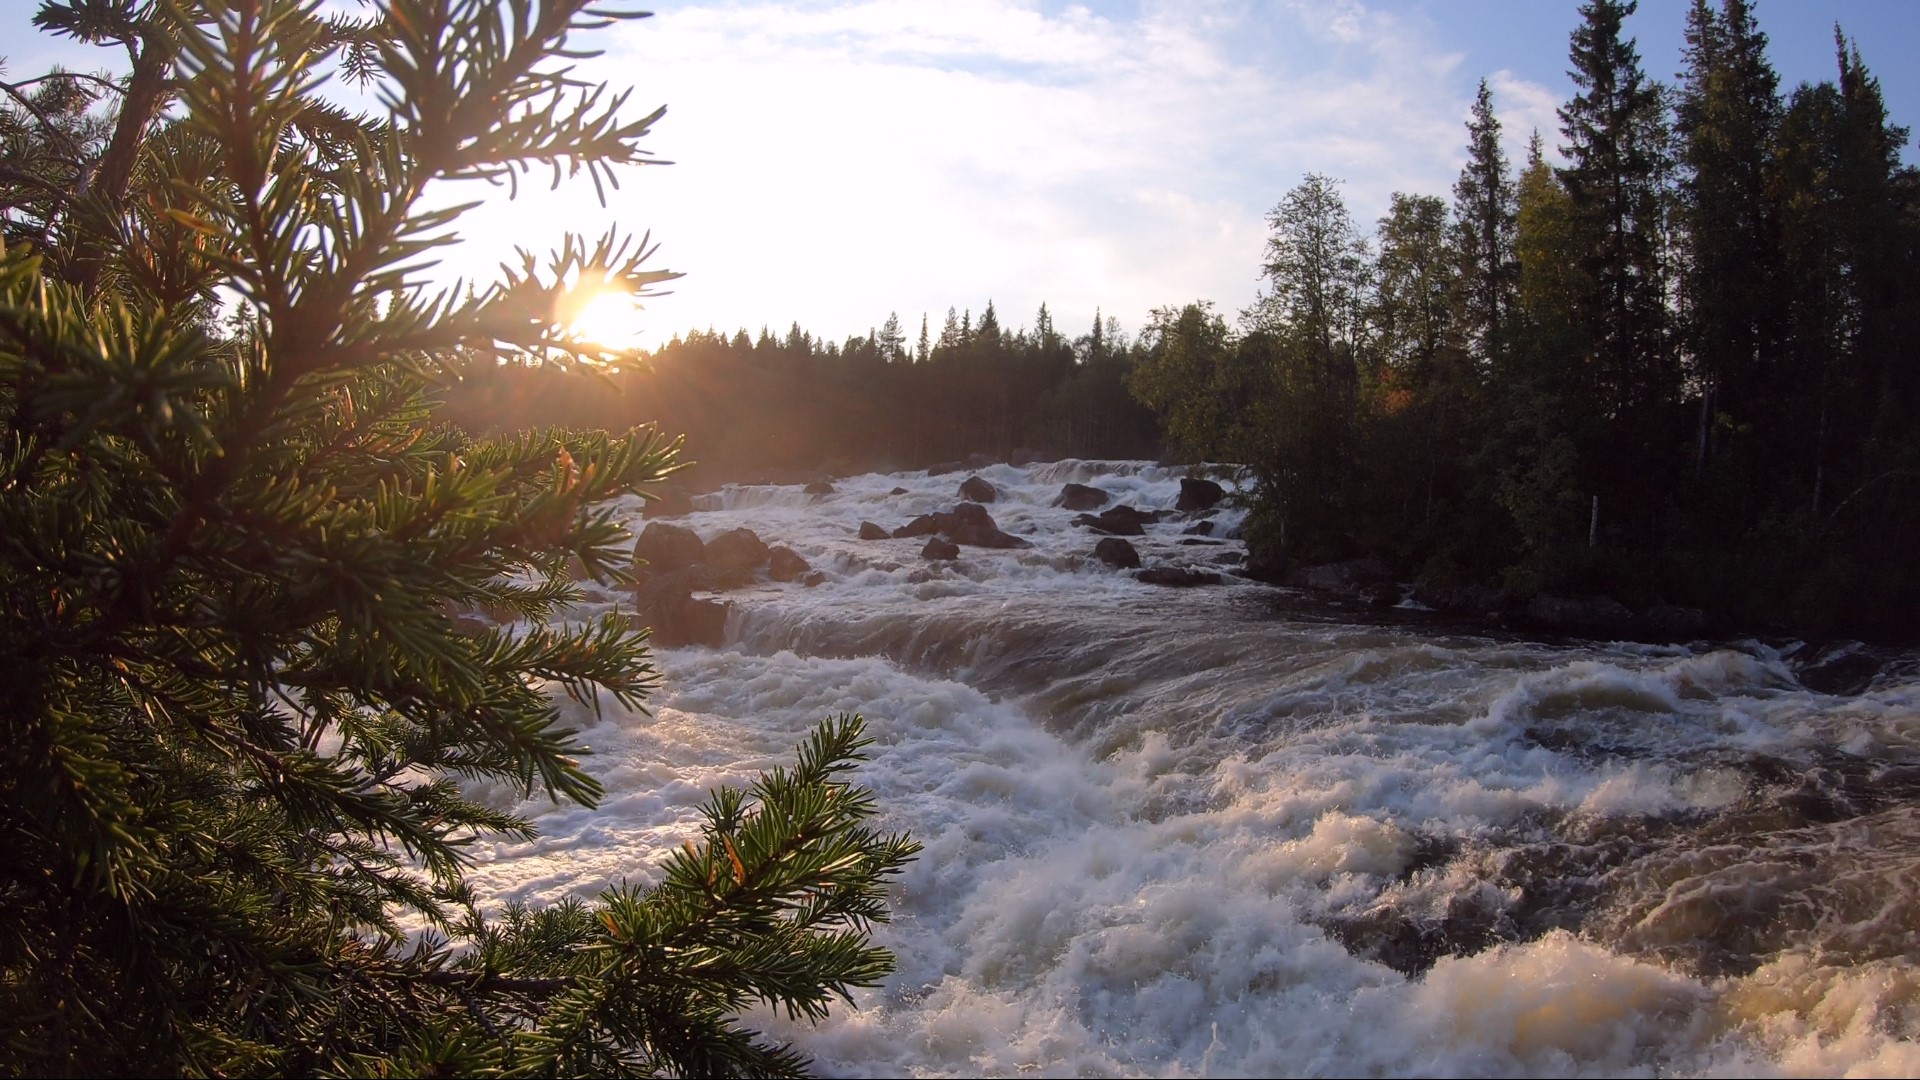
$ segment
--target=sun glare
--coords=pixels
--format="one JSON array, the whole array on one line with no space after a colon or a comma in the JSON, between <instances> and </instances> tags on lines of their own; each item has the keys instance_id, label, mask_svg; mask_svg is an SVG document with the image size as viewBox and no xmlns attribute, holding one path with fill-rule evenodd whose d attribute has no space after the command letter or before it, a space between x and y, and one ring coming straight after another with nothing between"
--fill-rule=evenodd
<instances>
[{"instance_id":1,"label":"sun glare","mask_svg":"<svg viewBox=\"0 0 1920 1080\"><path fill-rule=\"evenodd\" d=\"M586 341L609 348L622 349L638 347L645 329L640 308L630 293L610 288L598 291L584 302L568 322L573 332Z\"/></svg>"}]
</instances>

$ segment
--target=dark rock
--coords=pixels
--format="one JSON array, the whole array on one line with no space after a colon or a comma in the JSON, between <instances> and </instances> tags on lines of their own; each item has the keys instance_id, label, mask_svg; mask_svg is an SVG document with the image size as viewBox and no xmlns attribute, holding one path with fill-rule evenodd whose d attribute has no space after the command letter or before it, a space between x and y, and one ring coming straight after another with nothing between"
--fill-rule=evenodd
<instances>
[{"instance_id":1,"label":"dark rock","mask_svg":"<svg viewBox=\"0 0 1920 1080\"><path fill-rule=\"evenodd\" d=\"M963 462L956 461L936 464L928 467L925 474L930 477L961 471L968 466Z\"/></svg>"},{"instance_id":2,"label":"dark rock","mask_svg":"<svg viewBox=\"0 0 1920 1080\"><path fill-rule=\"evenodd\" d=\"M896 486L890 490L889 494L895 496L904 495L909 493L907 488Z\"/></svg>"},{"instance_id":3,"label":"dark rock","mask_svg":"<svg viewBox=\"0 0 1920 1080\"><path fill-rule=\"evenodd\" d=\"M1439 611L1485 615L1498 615L1508 606L1508 597L1499 589L1483 585L1435 586L1423 583L1415 586L1412 599L1417 603Z\"/></svg>"},{"instance_id":4,"label":"dark rock","mask_svg":"<svg viewBox=\"0 0 1920 1080\"><path fill-rule=\"evenodd\" d=\"M1116 521L1125 521L1143 525L1159 522L1166 514L1162 511L1146 511L1130 505L1121 504L1111 507L1099 514L1100 518Z\"/></svg>"},{"instance_id":5,"label":"dark rock","mask_svg":"<svg viewBox=\"0 0 1920 1080\"><path fill-rule=\"evenodd\" d=\"M1201 520L1183 530L1183 535L1192 536L1211 536L1214 528L1214 522L1210 520Z\"/></svg>"},{"instance_id":6,"label":"dark rock","mask_svg":"<svg viewBox=\"0 0 1920 1080\"><path fill-rule=\"evenodd\" d=\"M633 593L637 610L629 618L633 628L651 627L653 644L665 647L696 645L717 647L724 643L726 616L730 605L720 601L691 596L692 588L701 580L697 571L684 571L655 577L635 587Z\"/></svg>"},{"instance_id":7,"label":"dark rock","mask_svg":"<svg viewBox=\"0 0 1920 1080\"><path fill-rule=\"evenodd\" d=\"M642 493L650 497L643 503L641 511L642 517L649 518L680 516L692 513L691 493L685 489L677 486L664 486Z\"/></svg>"},{"instance_id":8,"label":"dark rock","mask_svg":"<svg viewBox=\"0 0 1920 1080\"><path fill-rule=\"evenodd\" d=\"M1285 581L1288 565L1288 561L1283 553L1263 551L1249 551L1242 572L1243 576L1264 583L1278 585Z\"/></svg>"},{"instance_id":9,"label":"dark rock","mask_svg":"<svg viewBox=\"0 0 1920 1080\"><path fill-rule=\"evenodd\" d=\"M723 575L744 571L749 573L766 564L770 556L770 548L751 530L743 527L722 532L706 544L705 561L716 573Z\"/></svg>"},{"instance_id":10,"label":"dark rock","mask_svg":"<svg viewBox=\"0 0 1920 1080\"><path fill-rule=\"evenodd\" d=\"M1285 583L1292 586L1332 592L1354 592L1364 585L1380 583L1389 579L1391 575L1390 569L1378 559L1366 557L1343 562L1298 568L1287 574Z\"/></svg>"},{"instance_id":11,"label":"dark rock","mask_svg":"<svg viewBox=\"0 0 1920 1080\"><path fill-rule=\"evenodd\" d=\"M659 522L650 522L636 540L633 556L636 565L644 564L648 572L657 574L677 571L705 560L705 547L698 535L688 528Z\"/></svg>"},{"instance_id":12,"label":"dark rock","mask_svg":"<svg viewBox=\"0 0 1920 1080\"><path fill-rule=\"evenodd\" d=\"M881 526L868 521L863 521L859 528L859 538L863 540L876 540L889 538L891 534Z\"/></svg>"},{"instance_id":13,"label":"dark rock","mask_svg":"<svg viewBox=\"0 0 1920 1080\"><path fill-rule=\"evenodd\" d=\"M1073 525L1088 528L1112 536L1137 536L1144 535L1144 529L1138 521L1112 519L1104 515L1098 516L1082 513L1071 520Z\"/></svg>"},{"instance_id":14,"label":"dark rock","mask_svg":"<svg viewBox=\"0 0 1920 1080\"><path fill-rule=\"evenodd\" d=\"M1215 540L1196 537L1188 537L1180 541L1181 546L1206 546L1210 547L1219 546L1224 542Z\"/></svg>"},{"instance_id":15,"label":"dark rock","mask_svg":"<svg viewBox=\"0 0 1920 1080\"><path fill-rule=\"evenodd\" d=\"M1129 569L1138 568L1141 564L1137 550L1128 541L1115 537L1107 537L1097 543L1094 551L1095 557L1108 566L1117 569Z\"/></svg>"},{"instance_id":16,"label":"dark rock","mask_svg":"<svg viewBox=\"0 0 1920 1080\"><path fill-rule=\"evenodd\" d=\"M1688 640L1700 636L1706 631L1707 619L1703 610L1656 603L1641 614L1640 621L1647 636L1670 641Z\"/></svg>"},{"instance_id":17,"label":"dark rock","mask_svg":"<svg viewBox=\"0 0 1920 1080\"><path fill-rule=\"evenodd\" d=\"M958 504L946 512L933 515L938 531L948 539L963 545L1003 549L1031 547L1030 542L1002 531L983 507L976 503L967 502Z\"/></svg>"},{"instance_id":18,"label":"dark rock","mask_svg":"<svg viewBox=\"0 0 1920 1080\"><path fill-rule=\"evenodd\" d=\"M835 490L831 483L824 481L815 481L805 485L802 493L810 495L821 496L834 494Z\"/></svg>"},{"instance_id":19,"label":"dark rock","mask_svg":"<svg viewBox=\"0 0 1920 1080\"><path fill-rule=\"evenodd\" d=\"M991 503L996 501L998 491L995 485L974 474L962 482L959 489L959 497L977 503Z\"/></svg>"},{"instance_id":20,"label":"dark rock","mask_svg":"<svg viewBox=\"0 0 1920 1080\"><path fill-rule=\"evenodd\" d=\"M934 515L921 515L905 525L895 529L892 533L893 538L906 538L931 535L940 531L940 524Z\"/></svg>"},{"instance_id":21,"label":"dark rock","mask_svg":"<svg viewBox=\"0 0 1920 1080\"><path fill-rule=\"evenodd\" d=\"M1221 485L1211 480L1184 476L1181 480L1181 491L1175 506L1176 510L1182 512L1196 512L1212 508L1225 497L1225 492Z\"/></svg>"},{"instance_id":22,"label":"dark rock","mask_svg":"<svg viewBox=\"0 0 1920 1080\"><path fill-rule=\"evenodd\" d=\"M1573 632L1618 634L1627 632L1633 624L1633 614L1618 601L1605 597L1571 599L1541 595L1536 597L1528 604L1525 614L1527 621L1548 629Z\"/></svg>"},{"instance_id":23,"label":"dark rock","mask_svg":"<svg viewBox=\"0 0 1920 1080\"><path fill-rule=\"evenodd\" d=\"M1134 577L1144 583L1175 587L1186 587L1221 584L1222 578L1218 573L1185 567L1155 567L1138 571Z\"/></svg>"},{"instance_id":24,"label":"dark rock","mask_svg":"<svg viewBox=\"0 0 1920 1080\"><path fill-rule=\"evenodd\" d=\"M1401 589L1399 585L1389 582L1377 582L1361 586L1356 594L1362 603L1371 608L1385 609L1395 607L1401 598Z\"/></svg>"},{"instance_id":25,"label":"dark rock","mask_svg":"<svg viewBox=\"0 0 1920 1080\"><path fill-rule=\"evenodd\" d=\"M822 571L812 570L800 577L801 584L808 588L815 588L826 581L826 576Z\"/></svg>"},{"instance_id":26,"label":"dark rock","mask_svg":"<svg viewBox=\"0 0 1920 1080\"><path fill-rule=\"evenodd\" d=\"M451 617L451 627L455 633L468 637L481 636L495 629L495 624L478 614L460 613Z\"/></svg>"},{"instance_id":27,"label":"dark rock","mask_svg":"<svg viewBox=\"0 0 1920 1080\"><path fill-rule=\"evenodd\" d=\"M768 575L773 581L790 582L800 578L812 569L809 563L801 556L789 548L783 546L771 549L768 562Z\"/></svg>"},{"instance_id":28,"label":"dark rock","mask_svg":"<svg viewBox=\"0 0 1920 1080\"><path fill-rule=\"evenodd\" d=\"M922 558L930 560L953 560L958 558L960 554L960 549L958 545L935 535L929 539L921 552Z\"/></svg>"},{"instance_id":29,"label":"dark rock","mask_svg":"<svg viewBox=\"0 0 1920 1080\"><path fill-rule=\"evenodd\" d=\"M1053 502L1053 506L1075 511L1087 511L1097 509L1107 504L1112 499L1108 492L1094 487L1070 482L1063 487L1061 493Z\"/></svg>"},{"instance_id":30,"label":"dark rock","mask_svg":"<svg viewBox=\"0 0 1920 1080\"><path fill-rule=\"evenodd\" d=\"M1820 693L1836 695L1855 695L1865 690L1882 669L1883 663L1856 640L1801 650L1788 657L1788 663L1803 686Z\"/></svg>"}]
</instances>

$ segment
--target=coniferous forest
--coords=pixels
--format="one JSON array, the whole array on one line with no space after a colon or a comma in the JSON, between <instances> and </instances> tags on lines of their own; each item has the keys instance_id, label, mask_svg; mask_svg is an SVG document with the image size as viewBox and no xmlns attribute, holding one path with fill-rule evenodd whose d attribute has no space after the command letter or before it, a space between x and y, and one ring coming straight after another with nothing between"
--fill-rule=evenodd
<instances>
[{"instance_id":1,"label":"coniferous forest","mask_svg":"<svg viewBox=\"0 0 1920 1080\"><path fill-rule=\"evenodd\" d=\"M1351 215L1338 178L1310 173L1272 207L1260 298L1245 312L1222 313L1205 300L1160 307L1130 341L1111 317L1079 335L1056 327L1043 306L1029 327L1010 329L992 306L904 324L896 312L866 336L824 342L803 329L688 333L655 352L650 368L612 376L624 394L537 368L500 368L455 390L445 414L475 428L550 422L613 426L668 418L713 482L776 471L919 467L976 453L1242 462L1258 480L1250 542L1267 567L1374 556L1438 592L1614 596L1636 607L1658 603L1704 607L1728 625L1908 635L1920 621L1920 425L1920 174L1900 159L1909 131L1894 123L1856 45L1836 27L1832 79L1787 89L1767 60L1767 35L1744 0L1692 5L1677 79L1661 82L1622 27L1634 3L1596 0L1582 6L1568 55L1577 94L1561 107L1558 132L1534 132L1524 161L1505 158L1501 122L1484 81L1465 131L1467 161L1450 193L1393 193L1388 214L1368 228Z\"/></svg>"}]
</instances>

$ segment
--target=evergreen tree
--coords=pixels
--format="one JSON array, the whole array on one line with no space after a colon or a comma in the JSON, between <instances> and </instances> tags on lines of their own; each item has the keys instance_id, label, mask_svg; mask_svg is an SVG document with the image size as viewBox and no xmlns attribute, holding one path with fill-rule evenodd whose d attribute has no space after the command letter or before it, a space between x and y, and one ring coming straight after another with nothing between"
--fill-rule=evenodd
<instances>
[{"instance_id":1,"label":"evergreen tree","mask_svg":"<svg viewBox=\"0 0 1920 1080\"><path fill-rule=\"evenodd\" d=\"M125 178L83 197L87 227L0 246L0 668L0 723L10 754L0 779L0 1002L10 1023L0 1067L7 1074L792 1075L805 1062L740 1026L736 1014L757 1002L811 1018L891 968L865 932L912 843L871 831L872 800L844 780L865 739L856 718L829 721L800 749L797 764L711 796L700 837L669 858L657 889L612 885L596 902L494 911L462 878L476 840L532 835L530 823L466 796L461 779L591 804L602 794L553 695L635 709L656 681L641 634L613 615L580 626L551 621L581 595L567 570L616 581L624 536L607 501L656 483L673 468L673 448L654 430L617 437L549 431L479 442L426 424L429 391L499 359L541 360L541 370L606 368L630 356L580 339L554 318L576 279L637 293L673 275L644 267L651 249L611 234L595 244L570 236L544 265L532 258L477 295L421 283L419 257L448 242L461 209L420 205L432 182L512 178L552 162L602 180L645 158L635 145L661 113L623 118L623 101L569 76L570 34L611 17L581 0L534 5L397 0L361 22L321 19L316 5L256 0L141 6L77 1L43 7L41 25L92 40L124 35L140 47L100 169L126 146ZM355 118L312 96L327 64L357 65L382 91L383 117ZM154 100L143 98L143 63L165 56ZM528 621L505 630L467 613L500 610ZM432 930L409 945L409 920Z\"/></svg>"},{"instance_id":2,"label":"evergreen tree","mask_svg":"<svg viewBox=\"0 0 1920 1080\"><path fill-rule=\"evenodd\" d=\"M1454 187L1454 244L1459 253L1460 309L1458 324L1476 359L1483 367L1494 365L1517 295L1519 267L1514 252L1517 206L1513 177L1500 142L1501 126L1493 110L1491 92L1485 79L1481 79L1469 124L1468 161Z\"/></svg>"},{"instance_id":3,"label":"evergreen tree","mask_svg":"<svg viewBox=\"0 0 1920 1080\"><path fill-rule=\"evenodd\" d=\"M925 364L928 360L930 354L929 337L929 328L927 316L923 311L922 323L914 354L914 360L916 364Z\"/></svg>"}]
</instances>

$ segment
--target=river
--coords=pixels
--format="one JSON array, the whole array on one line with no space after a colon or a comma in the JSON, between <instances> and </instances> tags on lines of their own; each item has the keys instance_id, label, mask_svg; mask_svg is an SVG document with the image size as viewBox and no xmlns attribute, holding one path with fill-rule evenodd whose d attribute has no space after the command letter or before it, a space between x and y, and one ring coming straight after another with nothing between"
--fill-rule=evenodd
<instances>
[{"instance_id":1,"label":"river","mask_svg":"<svg viewBox=\"0 0 1920 1080\"><path fill-rule=\"evenodd\" d=\"M848 1076L1641 1075L1920 1075L1920 662L1898 657L1862 693L1833 697L1803 687L1778 642L1550 642L1446 625L1414 611L1347 610L1230 576L1219 587L1147 586L1090 558L1094 538L1049 504L1071 480L1147 510L1174 504L1179 474L1144 462L1067 462L980 470L1001 492L989 512L1031 549L967 549L951 564L922 560L919 539L858 540L862 520L891 528L954 503L961 474L852 476L818 497L795 487L732 487L699 498L682 522L706 536L741 525L801 553L826 579L732 591L725 647L659 650L665 685L644 714L574 710L609 796L598 810L525 803L541 837L483 848L471 879L482 896L542 903L656 877L657 858L697 832L696 808L713 784L749 782L831 712L861 712L877 741L857 778L876 793L886 829L908 829L926 848L894 891L895 922L877 929L900 970L816 1028L757 1013L750 1020L813 1057L819 1073ZM1189 544L1177 519L1133 539L1145 561L1232 568L1240 544ZM589 585L586 614L623 597Z\"/></svg>"}]
</instances>

